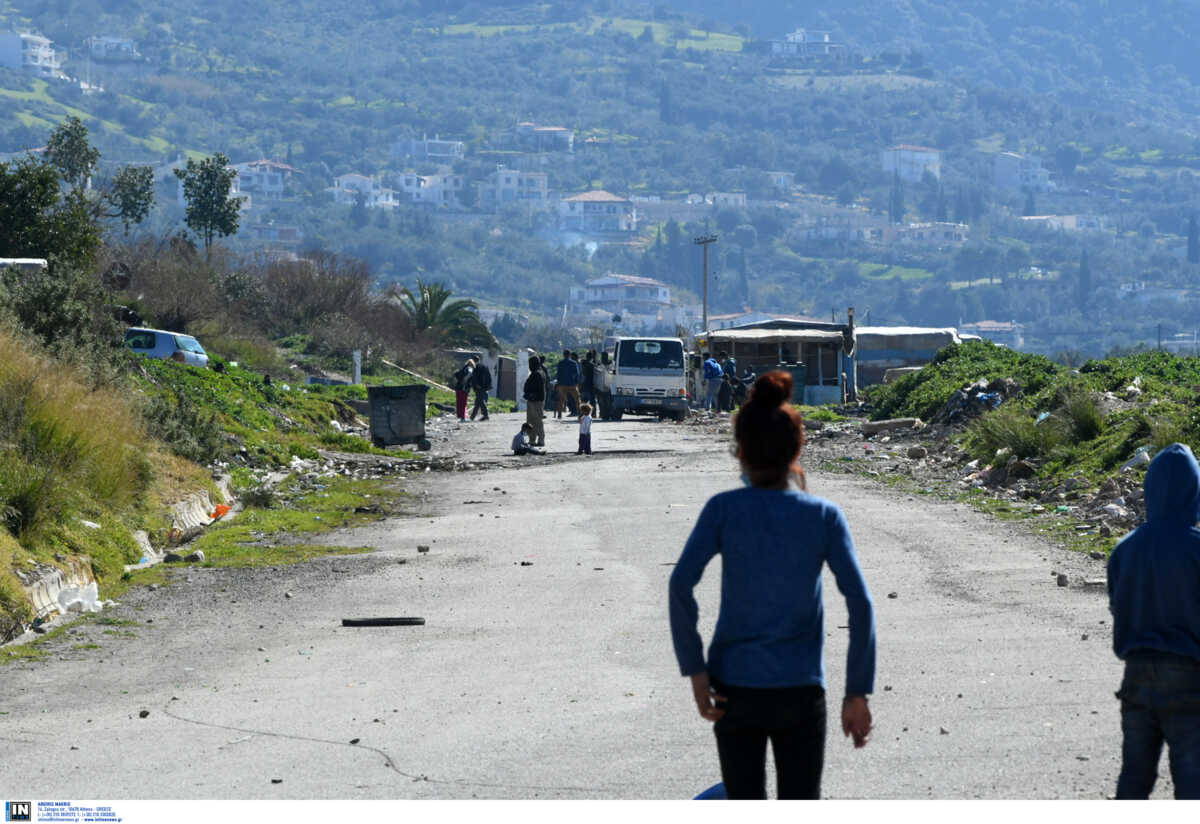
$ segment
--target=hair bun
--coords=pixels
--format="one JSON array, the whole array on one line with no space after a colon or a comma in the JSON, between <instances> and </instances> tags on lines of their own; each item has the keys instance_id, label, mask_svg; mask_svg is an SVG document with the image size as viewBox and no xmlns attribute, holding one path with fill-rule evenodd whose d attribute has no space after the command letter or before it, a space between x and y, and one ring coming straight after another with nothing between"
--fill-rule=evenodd
<instances>
[{"instance_id":1,"label":"hair bun","mask_svg":"<svg viewBox=\"0 0 1200 824\"><path fill-rule=\"evenodd\" d=\"M749 401L753 403L773 407L778 406L791 400L793 395L793 379L790 373L780 370L773 370L762 375L755 381Z\"/></svg>"}]
</instances>

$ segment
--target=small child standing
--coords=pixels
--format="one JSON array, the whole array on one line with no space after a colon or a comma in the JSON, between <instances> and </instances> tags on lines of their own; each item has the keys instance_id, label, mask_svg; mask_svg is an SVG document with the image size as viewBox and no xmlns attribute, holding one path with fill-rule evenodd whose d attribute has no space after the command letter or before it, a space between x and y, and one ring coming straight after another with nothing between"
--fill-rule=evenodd
<instances>
[{"instance_id":1,"label":"small child standing","mask_svg":"<svg viewBox=\"0 0 1200 824\"><path fill-rule=\"evenodd\" d=\"M592 454L591 444L590 429L592 421L590 404L584 403L579 408L579 447L576 454Z\"/></svg>"},{"instance_id":2,"label":"small child standing","mask_svg":"<svg viewBox=\"0 0 1200 824\"><path fill-rule=\"evenodd\" d=\"M530 438L533 431L533 427L528 421L522 424L521 429L513 438L511 445L514 455L523 455L530 454L541 455L545 453L531 447Z\"/></svg>"}]
</instances>

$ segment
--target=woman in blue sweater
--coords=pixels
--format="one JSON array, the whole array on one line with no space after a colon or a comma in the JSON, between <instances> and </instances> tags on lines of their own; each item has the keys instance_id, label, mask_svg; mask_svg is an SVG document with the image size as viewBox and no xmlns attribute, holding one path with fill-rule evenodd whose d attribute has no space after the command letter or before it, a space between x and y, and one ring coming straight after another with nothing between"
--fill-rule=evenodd
<instances>
[{"instance_id":1,"label":"woman in blue sweater","mask_svg":"<svg viewBox=\"0 0 1200 824\"><path fill-rule=\"evenodd\" d=\"M770 740L774 754L780 799L818 799L826 731L821 570L828 564L848 605L850 628L845 697L842 706L842 728L858 748L866 744L872 723L866 697L874 690L875 650L873 607L843 515L835 504L808 494L798 460L805 439L800 415L790 404L793 378L786 372L776 371L761 375L735 421L736 446L747 487L714 495L703 509L670 579L670 620L675 651L682 675L689 677L700 716L713 722L724 785L729 799L766 799L766 743ZM698 608L692 592L708 563L718 552L722 557L721 604L706 663L697 627Z\"/></svg>"}]
</instances>

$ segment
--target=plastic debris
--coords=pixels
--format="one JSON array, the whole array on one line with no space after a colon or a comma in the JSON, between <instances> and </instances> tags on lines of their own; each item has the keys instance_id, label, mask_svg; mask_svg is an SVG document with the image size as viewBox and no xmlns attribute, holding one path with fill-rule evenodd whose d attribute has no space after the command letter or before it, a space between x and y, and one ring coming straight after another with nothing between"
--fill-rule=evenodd
<instances>
[{"instance_id":1,"label":"plastic debris","mask_svg":"<svg viewBox=\"0 0 1200 824\"><path fill-rule=\"evenodd\" d=\"M72 587L64 588L58 595L58 604L62 612L99 612L103 608L98 598L98 585L93 582L82 588Z\"/></svg>"}]
</instances>

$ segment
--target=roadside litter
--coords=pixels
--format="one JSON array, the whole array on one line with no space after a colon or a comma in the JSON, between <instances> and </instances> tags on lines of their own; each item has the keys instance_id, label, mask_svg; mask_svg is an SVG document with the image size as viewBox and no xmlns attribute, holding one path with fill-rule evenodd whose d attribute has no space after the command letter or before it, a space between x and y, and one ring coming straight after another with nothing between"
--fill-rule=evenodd
<instances>
[{"instance_id":1,"label":"roadside litter","mask_svg":"<svg viewBox=\"0 0 1200 824\"><path fill-rule=\"evenodd\" d=\"M379 617L377 618L348 618L342 619L342 627L379 627L402 626L423 626L426 620L422 617Z\"/></svg>"}]
</instances>

